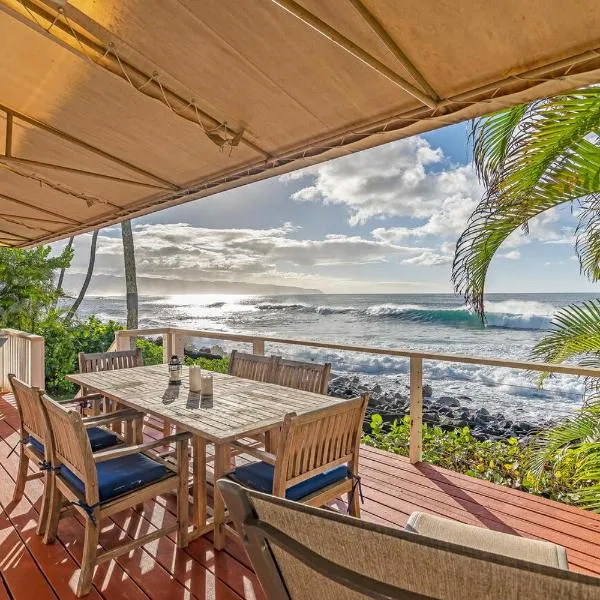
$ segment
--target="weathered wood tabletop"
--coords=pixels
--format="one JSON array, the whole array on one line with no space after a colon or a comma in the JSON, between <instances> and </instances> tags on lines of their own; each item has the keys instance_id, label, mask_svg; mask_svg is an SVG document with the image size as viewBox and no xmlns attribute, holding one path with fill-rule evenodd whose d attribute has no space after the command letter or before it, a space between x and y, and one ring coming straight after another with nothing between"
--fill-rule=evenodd
<instances>
[{"instance_id":1,"label":"weathered wood tabletop","mask_svg":"<svg viewBox=\"0 0 600 600\"><path fill-rule=\"evenodd\" d=\"M167 420L175 425L215 443L223 443L266 431L282 423L286 414L292 412L299 414L340 403L342 399L218 373L213 373L214 392L212 397L205 397L189 391L189 370L184 366L181 385L168 385L168 365L157 365L91 373L67 375L67 379L86 388L90 391L99 392L114 401Z\"/></svg>"}]
</instances>

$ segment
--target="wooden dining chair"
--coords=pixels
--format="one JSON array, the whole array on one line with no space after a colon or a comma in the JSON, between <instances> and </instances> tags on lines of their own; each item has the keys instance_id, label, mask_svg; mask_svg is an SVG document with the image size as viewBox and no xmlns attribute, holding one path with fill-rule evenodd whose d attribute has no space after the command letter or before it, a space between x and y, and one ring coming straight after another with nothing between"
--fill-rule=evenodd
<instances>
[{"instance_id":1,"label":"wooden dining chair","mask_svg":"<svg viewBox=\"0 0 600 600\"><path fill-rule=\"evenodd\" d=\"M141 349L99 353L79 353L78 357L79 361L79 372L84 373L108 371L127 368L140 367L144 365ZM104 406L101 402L103 397L99 396L89 407L89 413L92 415L98 415L101 411L108 412L117 408L112 406L109 400L104 398ZM87 395L87 391L84 387L81 391L83 395Z\"/></svg>"},{"instance_id":2,"label":"wooden dining chair","mask_svg":"<svg viewBox=\"0 0 600 600\"><path fill-rule=\"evenodd\" d=\"M40 390L21 381L12 374L8 376L15 400L20 422L20 444L21 448L13 498L13 502L19 502L24 494L26 482L35 479L44 477L44 490L40 515L37 526L37 534L42 534L45 530L51 486L52 472L48 470L49 458L46 446L47 430L47 419L45 415L45 408L41 401ZM123 444L125 440L114 432L107 430L105 426L116 420L141 423L142 414L128 409L116 413L105 415L101 418L89 417L83 420L88 427L86 431L93 452ZM39 471L29 474L30 462L39 467ZM79 407L80 397L65 403Z\"/></svg>"},{"instance_id":3,"label":"wooden dining chair","mask_svg":"<svg viewBox=\"0 0 600 600\"><path fill-rule=\"evenodd\" d=\"M276 455L252 448L243 450L261 460L237 468L229 474L230 479L253 489L316 506L322 506L344 494L348 494L348 511L354 516L360 516L360 504L357 492L359 451L364 416L369 396L365 394L360 397L301 415L288 414L285 418ZM240 449L245 445L240 442L233 442L233 447Z\"/></svg>"},{"instance_id":4,"label":"wooden dining chair","mask_svg":"<svg viewBox=\"0 0 600 600\"><path fill-rule=\"evenodd\" d=\"M54 478L44 542L51 543L55 540L61 507L65 501L85 518L85 535L81 569L76 592L78 596L86 595L90 590L95 566L176 531L178 547L186 547L188 542L189 503L188 474L189 465L188 444L191 434L183 432L170 437L126 447L106 450L93 454L89 438L86 434L88 427L78 412L69 410L42 394L41 399L46 409L49 435L46 442L50 464ZM175 492L177 499L177 523L161 528L133 541L126 541L107 550L97 552L101 521L112 515L169 492ZM174 443L176 447L176 466L150 453L150 449Z\"/></svg>"},{"instance_id":5,"label":"wooden dining chair","mask_svg":"<svg viewBox=\"0 0 600 600\"><path fill-rule=\"evenodd\" d=\"M289 360L274 355L270 358L273 362L272 369L272 382L282 386L316 393L327 394L329 381L329 375L331 371L331 364L327 363L323 364ZM279 427L266 432L264 436L265 449L270 452L274 452L278 448L281 431Z\"/></svg>"},{"instance_id":6,"label":"wooden dining chair","mask_svg":"<svg viewBox=\"0 0 600 600\"><path fill-rule=\"evenodd\" d=\"M289 360L274 356L274 376L272 382L282 386L316 393L327 394L328 390L329 378L331 370L331 363L325 363L323 364Z\"/></svg>"},{"instance_id":7,"label":"wooden dining chair","mask_svg":"<svg viewBox=\"0 0 600 600\"><path fill-rule=\"evenodd\" d=\"M229 374L235 376L256 381L263 382L272 383L274 375L274 358L261 355L240 352L236 350L232 350L229 357Z\"/></svg>"}]
</instances>

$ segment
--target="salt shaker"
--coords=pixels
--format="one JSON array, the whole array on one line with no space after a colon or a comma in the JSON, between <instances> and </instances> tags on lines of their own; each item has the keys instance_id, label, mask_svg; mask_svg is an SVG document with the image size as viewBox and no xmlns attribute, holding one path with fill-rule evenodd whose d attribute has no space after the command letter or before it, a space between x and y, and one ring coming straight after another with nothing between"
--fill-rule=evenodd
<instances>
[{"instance_id":1,"label":"salt shaker","mask_svg":"<svg viewBox=\"0 0 600 600\"><path fill-rule=\"evenodd\" d=\"M213 375L201 375L201 394L204 396L213 396Z\"/></svg>"}]
</instances>

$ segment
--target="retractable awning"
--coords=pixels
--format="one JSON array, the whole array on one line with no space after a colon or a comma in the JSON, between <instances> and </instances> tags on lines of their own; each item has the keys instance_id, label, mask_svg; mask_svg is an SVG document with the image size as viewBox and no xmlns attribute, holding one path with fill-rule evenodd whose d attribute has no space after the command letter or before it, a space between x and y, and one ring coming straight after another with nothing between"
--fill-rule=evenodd
<instances>
[{"instance_id":1,"label":"retractable awning","mask_svg":"<svg viewBox=\"0 0 600 600\"><path fill-rule=\"evenodd\" d=\"M113 0L0 0L0 244L19 247L55 240L282 173L520 103L600 81L600 10L597 0L502 0L498 2L431 0Z\"/></svg>"}]
</instances>

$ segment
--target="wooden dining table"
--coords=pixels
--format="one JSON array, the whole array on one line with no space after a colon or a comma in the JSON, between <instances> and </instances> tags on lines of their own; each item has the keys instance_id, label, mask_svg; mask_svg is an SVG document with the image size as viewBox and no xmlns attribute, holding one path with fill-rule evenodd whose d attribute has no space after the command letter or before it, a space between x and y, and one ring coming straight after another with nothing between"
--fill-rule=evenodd
<instances>
[{"instance_id":1,"label":"wooden dining table","mask_svg":"<svg viewBox=\"0 0 600 600\"><path fill-rule=\"evenodd\" d=\"M168 365L158 365L67 375L68 380L85 388L87 392L99 393L111 401L159 418L179 430L192 433L192 495L193 517L189 538L194 539L214 530L214 546L221 550L225 542L225 505L217 486L213 485L213 499L212 516L208 515L207 444L214 444L214 483L231 469L231 442L275 430L282 425L286 414L293 412L299 414L345 402L344 399L251 380L215 372L205 372L213 375L213 396L203 396L189 390L189 370L184 366L180 385L169 385Z\"/></svg>"}]
</instances>

